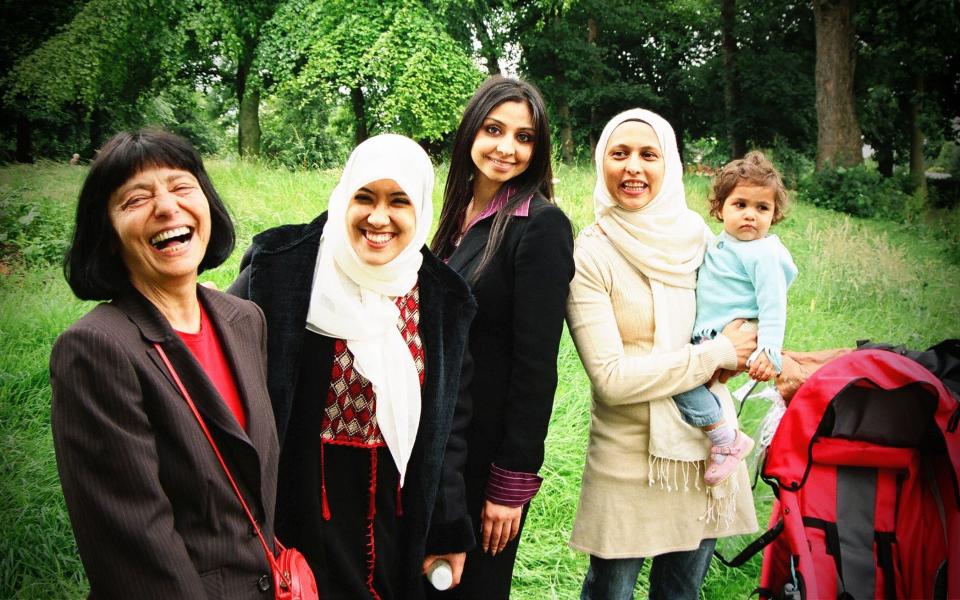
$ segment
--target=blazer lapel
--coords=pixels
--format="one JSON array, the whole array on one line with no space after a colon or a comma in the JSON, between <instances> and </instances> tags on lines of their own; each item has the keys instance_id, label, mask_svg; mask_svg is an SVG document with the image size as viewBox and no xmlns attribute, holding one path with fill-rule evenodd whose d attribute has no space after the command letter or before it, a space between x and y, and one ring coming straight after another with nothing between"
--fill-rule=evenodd
<instances>
[{"instance_id":1,"label":"blazer lapel","mask_svg":"<svg viewBox=\"0 0 960 600\"><path fill-rule=\"evenodd\" d=\"M447 263L450 267L464 278L469 280L469 276L476 267L479 257L487 242L493 217L491 216L476 223L466 234L457 248L450 257Z\"/></svg>"},{"instance_id":2,"label":"blazer lapel","mask_svg":"<svg viewBox=\"0 0 960 600\"><path fill-rule=\"evenodd\" d=\"M254 489L258 489L264 476L260 471L266 463L264 459L269 450L276 442L276 432L262 365L261 349L253 334L261 326L248 316L243 315L220 294L201 288L200 295L218 332L225 353L231 365L238 389L248 415L247 433L240 430L244 442L251 445L257 456L258 471L251 470L249 474L257 485ZM236 421L231 414L232 421L236 426Z\"/></svg>"},{"instance_id":3,"label":"blazer lapel","mask_svg":"<svg viewBox=\"0 0 960 600\"><path fill-rule=\"evenodd\" d=\"M259 468L252 469L250 461L228 459L234 448L244 448L256 455L256 450L217 390L187 347L152 303L131 287L113 302L138 328L149 345L147 353L151 360L171 385L171 395L185 403L167 368L152 345L159 342L166 354L218 444L218 448L224 456L236 478L242 477L245 481L258 483L253 489L259 490ZM227 304L228 311L215 309L209 313L212 321L217 324L219 333L224 323L231 323L236 320L237 310ZM228 349L224 343L228 359L234 361L236 353ZM244 365L233 362L237 373L246 370ZM243 390L243 380L237 379L238 386ZM252 463L258 465L259 459ZM218 431L226 435L217 435Z\"/></svg>"}]
</instances>

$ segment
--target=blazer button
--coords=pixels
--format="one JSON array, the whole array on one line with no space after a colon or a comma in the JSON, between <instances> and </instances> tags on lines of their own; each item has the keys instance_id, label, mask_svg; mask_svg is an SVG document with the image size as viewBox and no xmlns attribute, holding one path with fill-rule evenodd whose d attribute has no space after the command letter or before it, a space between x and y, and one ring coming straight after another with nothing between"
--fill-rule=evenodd
<instances>
[{"instance_id":1,"label":"blazer button","mask_svg":"<svg viewBox=\"0 0 960 600\"><path fill-rule=\"evenodd\" d=\"M271 589L272 585L269 575L263 574L259 579L257 585L259 590L264 593L269 591Z\"/></svg>"}]
</instances>

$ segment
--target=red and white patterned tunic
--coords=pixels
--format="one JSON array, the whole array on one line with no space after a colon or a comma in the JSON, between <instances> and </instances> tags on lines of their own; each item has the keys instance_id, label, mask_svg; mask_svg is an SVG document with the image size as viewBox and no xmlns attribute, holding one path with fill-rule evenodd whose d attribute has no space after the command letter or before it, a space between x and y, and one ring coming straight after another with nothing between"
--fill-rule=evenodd
<instances>
[{"instance_id":1,"label":"red and white patterned tunic","mask_svg":"<svg viewBox=\"0 0 960 600\"><path fill-rule=\"evenodd\" d=\"M376 420L376 400L372 384L353 367L354 358L345 341L338 339L335 343L333 364L321 427L321 436L324 443L371 447L384 446L384 441ZM421 387L424 379L424 353L419 332L419 286L415 285L409 293L396 299L400 313L397 326L409 348L419 376Z\"/></svg>"}]
</instances>

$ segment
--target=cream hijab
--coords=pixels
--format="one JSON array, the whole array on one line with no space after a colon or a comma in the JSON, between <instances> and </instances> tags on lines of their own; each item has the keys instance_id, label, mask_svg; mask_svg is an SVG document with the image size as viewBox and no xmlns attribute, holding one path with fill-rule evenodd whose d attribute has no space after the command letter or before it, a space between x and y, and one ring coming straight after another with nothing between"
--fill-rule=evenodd
<instances>
[{"instance_id":1,"label":"cream hijab","mask_svg":"<svg viewBox=\"0 0 960 600\"><path fill-rule=\"evenodd\" d=\"M593 197L596 218L607 237L627 261L648 278L653 292L655 316L655 350L672 350L674 336L671 327L670 319L656 317L669 314L669 298L664 286L691 289L696 287L696 271L702 262L707 242L713 236L701 216L687 207L682 180L682 167L673 130L667 121L653 112L642 109L631 109L615 116L605 126L596 149L595 158L597 179ZM665 165L662 185L657 195L643 208L630 210L617 205L606 186L603 167L607 145L614 130L628 120L638 120L648 123L657 135ZM690 331L684 337L689 338Z\"/></svg>"},{"instance_id":2,"label":"cream hijab","mask_svg":"<svg viewBox=\"0 0 960 600\"><path fill-rule=\"evenodd\" d=\"M340 180L329 200L327 221L322 234L307 319L307 329L326 336L345 340L355 359L354 368L372 383L376 399L376 420L402 480L415 441L420 419L421 397L419 378L411 353L397 326L399 312L394 299L409 292L417 282L417 274L422 263L421 247L425 244L432 221L433 166L423 148L408 138L391 133L370 138L355 148L347 162ZM410 198L416 215L416 228L411 242L389 264L371 265L360 259L349 242L346 211L353 194L362 186L381 179L390 179L396 182Z\"/></svg>"},{"instance_id":3,"label":"cream hijab","mask_svg":"<svg viewBox=\"0 0 960 600\"><path fill-rule=\"evenodd\" d=\"M595 215L607 236L629 262L650 279L679 287L694 289L696 282L696 270L701 264L709 231L700 215L687 208L682 179L682 167L673 130L667 121L653 112L642 109L631 109L617 115L608 122L601 135L595 154L597 180L594 192ZM613 131L620 125L629 120L638 120L648 123L653 129L660 143L665 169L660 191L645 207L634 210L626 209L617 205L607 189L603 173L603 165L606 148Z\"/></svg>"}]
</instances>

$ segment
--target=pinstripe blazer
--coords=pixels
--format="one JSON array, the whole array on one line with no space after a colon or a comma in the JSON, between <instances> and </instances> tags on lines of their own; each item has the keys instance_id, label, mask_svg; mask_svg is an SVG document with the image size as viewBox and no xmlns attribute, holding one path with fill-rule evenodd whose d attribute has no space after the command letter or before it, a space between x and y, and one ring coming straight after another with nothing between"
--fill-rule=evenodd
<instances>
[{"instance_id":1,"label":"pinstripe blazer","mask_svg":"<svg viewBox=\"0 0 960 600\"><path fill-rule=\"evenodd\" d=\"M248 415L248 431L244 432L193 356L152 303L132 288L110 303L97 306L60 336L51 351L52 424L59 474L78 547L91 587L90 598L272 598L270 570L263 549L204 435L151 344L159 342L197 405L252 512L272 546L278 443L266 383L266 326L262 312L252 303L201 287L197 291L220 337Z\"/></svg>"}]
</instances>

